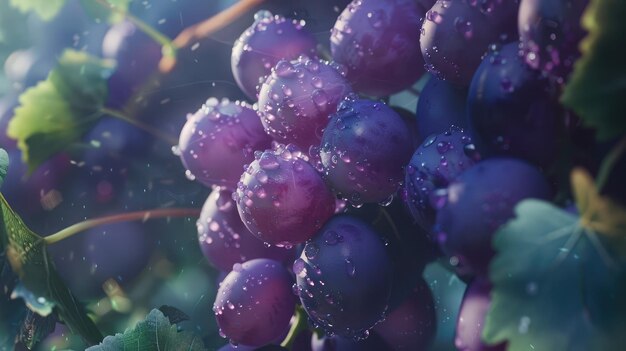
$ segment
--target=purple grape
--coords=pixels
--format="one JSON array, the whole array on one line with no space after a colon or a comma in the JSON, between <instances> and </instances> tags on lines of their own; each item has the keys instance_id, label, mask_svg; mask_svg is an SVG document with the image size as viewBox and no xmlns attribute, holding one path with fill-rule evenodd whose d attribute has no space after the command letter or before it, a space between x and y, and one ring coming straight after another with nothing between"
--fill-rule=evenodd
<instances>
[{"instance_id":1,"label":"purple grape","mask_svg":"<svg viewBox=\"0 0 626 351\"><path fill-rule=\"evenodd\" d=\"M420 146L424 139L418 129L418 126L416 120L416 115L410 111L404 108L395 106L391 108L404 120L406 125L410 132L412 140L412 149L415 150Z\"/></svg>"},{"instance_id":2,"label":"purple grape","mask_svg":"<svg viewBox=\"0 0 626 351\"><path fill-rule=\"evenodd\" d=\"M474 6L463 0L438 0L435 4L426 14L421 33L420 46L428 70L438 78L462 86L469 86L474 72L479 65L482 57L490 44L510 40L507 31L506 25L515 21L516 12L501 10L499 6L511 6L512 0L502 2L490 1L486 8ZM503 16L502 20L497 20L491 16ZM502 23L502 27L495 25L496 23Z\"/></svg>"},{"instance_id":3,"label":"purple grape","mask_svg":"<svg viewBox=\"0 0 626 351\"><path fill-rule=\"evenodd\" d=\"M415 152L406 169L406 174L404 190L406 197L405 201L413 217L422 228L430 233L432 229L439 204L441 191L447 187L458 175L478 161L480 157L470 137L460 128L452 127L444 133L430 136Z\"/></svg>"},{"instance_id":4,"label":"purple grape","mask_svg":"<svg viewBox=\"0 0 626 351\"><path fill-rule=\"evenodd\" d=\"M258 104L258 113L267 133L281 143L293 143L306 152L313 145L318 146L324 129L328 123L328 116L336 110L338 103L352 90L342 74L342 68L332 63L302 56L296 61L280 60L272 70L272 74L267 77L260 90Z\"/></svg>"},{"instance_id":5,"label":"purple grape","mask_svg":"<svg viewBox=\"0 0 626 351\"><path fill-rule=\"evenodd\" d=\"M335 198L315 169L308 162L308 158L292 145L279 145L273 149L262 152L255 152L255 159L243 174L234 197L240 216L248 230L258 238L264 242L289 248L293 246L304 242L312 237L334 213L335 205Z\"/></svg>"},{"instance_id":6,"label":"purple grape","mask_svg":"<svg viewBox=\"0 0 626 351\"><path fill-rule=\"evenodd\" d=\"M367 100L355 100L351 98L342 102L336 114L333 115L323 135L320 154L326 179L335 192L356 206L371 202L390 202L389 198L397 191L403 179L403 168L409 161L413 148L412 136L403 119L392 109L382 102Z\"/></svg>"},{"instance_id":7,"label":"purple grape","mask_svg":"<svg viewBox=\"0 0 626 351\"><path fill-rule=\"evenodd\" d=\"M240 264L236 264L219 287L215 303L213 307L221 333L234 343L255 346L262 346L270 343L282 335L289 326L290 321L295 309L296 299L291 288L292 279L289 273L279 262L267 259L256 259Z\"/></svg>"},{"instance_id":8,"label":"purple grape","mask_svg":"<svg viewBox=\"0 0 626 351\"><path fill-rule=\"evenodd\" d=\"M453 85L449 82L440 80L432 76L426 84L420 94L417 106L416 116L418 129L420 136L424 139L433 134L439 134L448 131L452 125L465 129L468 125L467 120L467 89Z\"/></svg>"},{"instance_id":9,"label":"purple grape","mask_svg":"<svg viewBox=\"0 0 626 351\"><path fill-rule=\"evenodd\" d=\"M117 64L115 71L108 81L109 92L106 105L115 108L120 108L147 83L149 78L157 71L158 64L162 56L160 45L129 21L123 21L111 27L102 41L102 57L115 60Z\"/></svg>"},{"instance_id":10,"label":"purple grape","mask_svg":"<svg viewBox=\"0 0 626 351\"><path fill-rule=\"evenodd\" d=\"M466 290L460 310L456 328L455 347L461 351L506 351L506 344L501 344L493 346L486 345L482 340L482 334L485 323L486 314L487 314L491 299L490 295L491 287L490 283L485 279L476 279L469 284Z\"/></svg>"},{"instance_id":11,"label":"purple grape","mask_svg":"<svg viewBox=\"0 0 626 351\"><path fill-rule=\"evenodd\" d=\"M73 238L50 247L50 251L59 272L72 290L81 298L101 298L104 294L105 284L110 278L125 288L147 268L155 246L153 233L147 231L145 226L140 223L132 222L125 223L111 224L88 230L78 238Z\"/></svg>"},{"instance_id":12,"label":"purple grape","mask_svg":"<svg viewBox=\"0 0 626 351\"><path fill-rule=\"evenodd\" d=\"M186 123L181 132L178 146L176 152L180 154L181 159L187 170L187 174L190 179L196 179L206 186L218 185L234 189L245 165L254 160L253 154L254 150L262 150L271 146L271 138L265 133L256 113L250 106L242 102L232 102L227 99L219 101L215 98L210 98L195 114L189 115Z\"/></svg>"},{"instance_id":13,"label":"purple grape","mask_svg":"<svg viewBox=\"0 0 626 351\"><path fill-rule=\"evenodd\" d=\"M452 257L462 265L470 268L479 276L487 273L488 265L494 253L491 244L493 234L503 224L513 217L515 205L523 199L532 198L547 200L551 198L551 189L544 177L535 167L517 159L495 158L482 161L459 175L448 187L446 196L441 198L445 203L438 211L436 220L438 240L444 251L448 256Z\"/></svg>"},{"instance_id":14,"label":"purple grape","mask_svg":"<svg viewBox=\"0 0 626 351\"><path fill-rule=\"evenodd\" d=\"M559 83L563 83L573 68L573 64L580 55L578 46L586 31L581 26L581 17L589 2L588 0L521 0L518 22L519 33L525 62L531 67L544 72L556 78Z\"/></svg>"},{"instance_id":15,"label":"purple grape","mask_svg":"<svg viewBox=\"0 0 626 351\"><path fill-rule=\"evenodd\" d=\"M331 48L333 60L347 67L348 71L347 76L356 91L371 96L386 96L408 88L424 73L423 64L419 46L419 31L424 13L413 0L354 0L344 10L338 18L331 32Z\"/></svg>"},{"instance_id":16,"label":"purple grape","mask_svg":"<svg viewBox=\"0 0 626 351\"><path fill-rule=\"evenodd\" d=\"M388 304L392 285L392 264L382 239L369 225L353 216L339 215L332 218L305 246L300 258L294 262L293 269L297 279L297 292L304 308L314 324L329 333L348 338L363 338L376 323L381 320Z\"/></svg>"},{"instance_id":17,"label":"purple grape","mask_svg":"<svg viewBox=\"0 0 626 351\"><path fill-rule=\"evenodd\" d=\"M540 73L532 70L525 64L520 56L518 43L510 43L486 56L476 72L471 85L468 97L468 112L472 133L483 154L518 157L540 166L548 166L555 158L558 145L557 121L563 113L558 101L558 93L547 79L541 77Z\"/></svg>"},{"instance_id":18,"label":"purple grape","mask_svg":"<svg viewBox=\"0 0 626 351\"><path fill-rule=\"evenodd\" d=\"M366 339L357 341L337 336L331 336L333 337L326 336L319 338L317 334L314 334L311 340L311 351L393 351L394 349L389 347L382 338L375 333L371 333ZM293 349L298 351L298 349Z\"/></svg>"},{"instance_id":19,"label":"purple grape","mask_svg":"<svg viewBox=\"0 0 626 351\"><path fill-rule=\"evenodd\" d=\"M269 11L261 10L254 15L254 22L239 38L234 44L231 59L231 66L234 77L240 88L252 99L256 99L257 89L261 79L270 74L272 68L282 59L290 60L295 59L301 55L308 55L312 57L316 56L316 40L304 27L304 21L299 21L287 19L281 16L273 16Z\"/></svg>"},{"instance_id":20,"label":"purple grape","mask_svg":"<svg viewBox=\"0 0 626 351\"><path fill-rule=\"evenodd\" d=\"M435 336L437 323L433 297L431 292L425 281L421 280L408 298L398 307L389 314L384 321L377 325L373 330L379 335L390 345L392 350L397 351L408 351L429 350Z\"/></svg>"},{"instance_id":21,"label":"purple grape","mask_svg":"<svg viewBox=\"0 0 626 351\"><path fill-rule=\"evenodd\" d=\"M274 247L265 247L263 243L251 234L240 219L235 203L232 199L232 192L216 186L207 199L197 222L198 236L200 247L204 255L211 264L222 271L230 271L234 264L258 258L266 258L278 261L285 262L289 259L293 260L294 255L293 251Z\"/></svg>"}]
</instances>

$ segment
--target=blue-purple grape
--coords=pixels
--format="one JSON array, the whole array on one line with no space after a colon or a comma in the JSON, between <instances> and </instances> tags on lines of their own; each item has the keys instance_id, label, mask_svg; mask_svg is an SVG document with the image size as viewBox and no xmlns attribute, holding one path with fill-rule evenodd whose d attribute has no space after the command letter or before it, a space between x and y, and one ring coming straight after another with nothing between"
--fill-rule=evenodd
<instances>
[{"instance_id":1,"label":"blue-purple grape","mask_svg":"<svg viewBox=\"0 0 626 351\"><path fill-rule=\"evenodd\" d=\"M308 157L292 145L279 145L273 149L255 153L255 159L243 174L234 196L241 219L250 232L264 242L289 248L310 239L335 212L335 198L313 166L308 161Z\"/></svg>"},{"instance_id":2,"label":"blue-purple grape","mask_svg":"<svg viewBox=\"0 0 626 351\"><path fill-rule=\"evenodd\" d=\"M392 286L392 264L381 237L367 223L348 215L339 215L332 218L305 246L300 258L294 262L293 268L297 281L297 293L307 313L315 325L329 333L348 338L361 338L367 335L369 329L382 319L388 305Z\"/></svg>"},{"instance_id":3,"label":"blue-purple grape","mask_svg":"<svg viewBox=\"0 0 626 351\"><path fill-rule=\"evenodd\" d=\"M507 25L515 21L516 12L500 10L500 6L511 6L515 1L489 1L487 7L483 8L462 0L438 0L426 14L421 33L420 44L427 70L439 78L461 86L469 86L474 72L479 65L483 55L491 44L510 41L512 36L507 34ZM505 16L500 20L495 20L492 16ZM501 22L501 26L495 24Z\"/></svg>"},{"instance_id":4,"label":"blue-purple grape","mask_svg":"<svg viewBox=\"0 0 626 351\"><path fill-rule=\"evenodd\" d=\"M102 42L102 56L116 61L116 69L108 81L108 87L107 106L117 108L124 106L143 86L147 84L149 79L157 70L158 64L162 57L161 46L130 21L123 21L112 26L106 34Z\"/></svg>"},{"instance_id":5,"label":"blue-purple grape","mask_svg":"<svg viewBox=\"0 0 626 351\"><path fill-rule=\"evenodd\" d=\"M479 146L483 155L493 155L518 157L540 166L547 166L554 160L558 146L557 123L563 113L558 101L557 91L548 80L527 66L520 55L518 43L514 42L490 52L485 58L474 75L468 97L468 113L472 135Z\"/></svg>"},{"instance_id":6,"label":"blue-purple grape","mask_svg":"<svg viewBox=\"0 0 626 351\"><path fill-rule=\"evenodd\" d=\"M285 263L289 259L293 260L294 252L283 248L267 247L248 230L241 220L235 203L232 198L232 191L217 187L216 186L207 199L197 222L198 236L200 247L204 255L211 264L222 271L231 271L234 264L243 262L258 258L266 258Z\"/></svg>"},{"instance_id":7,"label":"blue-purple grape","mask_svg":"<svg viewBox=\"0 0 626 351\"><path fill-rule=\"evenodd\" d=\"M382 102L367 100L357 100L350 98L342 102L337 112L333 115L323 135L320 154L326 180L335 192L356 206L371 202L388 202L399 188L404 176L403 171L413 152L413 139L410 131L401 117L392 109Z\"/></svg>"},{"instance_id":8,"label":"blue-purple grape","mask_svg":"<svg viewBox=\"0 0 626 351\"><path fill-rule=\"evenodd\" d=\"M290 321L295 309L296 300L292 288L292 278L287 270L277 261L266 259L255 259L241 264L237 264L220 285L213 309L222 334L234 343L252 346L262 346L270 343L282 335L289 326Z\"/></svg>"},{"instance_id":9,"label":"blue-purple grape","mask_svg":"<svg viewBox=\"0 0 626 351\"><path fill-rule=\"evenodd\" d=\"M258 86L261 79L270 74L271 70L281 59L292 60L302 55L316 57L316 40L305 28L305 22L272 15L269 11L261 10L254 15L254 23L238 38L233 47L231 59L231 66L234 77L240 88L252 99L256 99Z\"/></svg>"},{"instance_id":10,"label":"blue-purple grape","mask_svg":"<svg viewBox=\"0 0 626 351\"><path fill-rule=\"evenodd\" d=\"M445 133L430 135L415 152L407 166L404 190L405 201L415 221L425 230L430 233L435 222L436 212L440 205L442 191L462 172L479 161L480 157L470 136L460 128L451 127Z\"/></svg>"},{"instance_id":11,"label":"blue-purple grape","mask_svg":"<svg viewBox=\"0 0 626 351\"><path fill-rule=\"evenodd\" d=\"M338 18L331 32L331 49L333 60L347 67L347 78L352 83L355 90L366 95L378 97L389 95L410 87L424 72L423 61L419 46L419 31L424 13L413 0L355 0L348 5Z\"/></svg>"},{"instance_id":12,"label":"blue-purple grape","mask_svg":"<svg viewBox=\"0 0 626 351\"><path fill-rule=\"evenodd\" d=\"M390 312L383 322L377 325L373 330L395 351L410 351L429 350L434 340L437 325L435 309L435 305L432 293L425 281L420 280L411 293L400 306Z\"/></svg>"},{"instance_id":13,"label":"blue-purple grape","mask_svg":"<svg viewBox=\"0 0 626 351\"><path fill-rule=\"evenodd\" d=\"M416 116L417 126L420 137L424 140L430 135L443 133L449 130L452 125L465 129L467 126L467 89L462 87L458 87L449 82L431 77L426 84L420 94L417 105Z\"/></svg>"},{"instance_id":14,"label":"blue-purple grape","mask_svg":"<svg viewBox=\"0 0 626 351\"><path fill-rule=\"evenodd\" d=\"M493 235L498 228L514 216L514 208L521 200L532 198L547 200L551 198L551 188L544 177L537 168L518 159L492 158L480 162L459 175L448 187L445 195L441 199L443 206L438 210L436 220L437 238L445 253L456 260L462 266L470 268L475 274L483 275L487 274L488 265L494 253L491 243Z\"/></svg>"},{"instance_id":15,"label":"blue-purple grape","mask_svg":"<svg viewBox=\"0 0 626 351\"><path fill-rule=\"evenodd\" d=\"M588 0L521 0L518 22L519 33L525 62L531 67L556 78L557 82L563 83L573 68L574 63L580 55L578 47L581 40L585 36L585 31L581 25L581 17L589 2Z\"/></svg>"},{"instance_id":16,"label":"blue-purple grape","mask_svg":"<svg viewBox=\"0 0 626 351\"><path fill-rule=\"evenodd\" d=\"M506 343L492 346L486 345L482 340L482 334L486 321L486 317L491 301L490 290L491 292L491 286L488 280L479 278L471 282L467 288L461 305L456 327L455 346L460 351L506 351Z\"/></svg>"},{"instance_id":17,"label":"blue-purple grape","mask_svg":"<svg viewBox=\"0 0 626 351\"><path fill-rule=\"evenodd\" d=\"M183 164L186 168L188 177L196 180L209 187L213 185L224 186L234 189L246 164L254 160L253 151L267 149L271 144L271 138L265 133L256 113L248 104L240 102L232 102L226 99L220 101L215 98L210 98L195 114L189 115L187 121L180 134L179 145L175 149L180 155Z\"/></svg>"},{"instance_id":18,"label":"blue-purple grape","mask_svg":"<svg viewBox=\"0 0 626 351\"><path fill-rule=\"evenodd\" d=\"M335 64L302 56L297 60L291 61L281 60L272 69L272 73L266 78L259 91L258 104L258 112L266 132L279 142L295 144L304 151L309 151L310 146L318 146L324 129L328 123L328 117L331 113L335 112L340 101L352 91L350 86L344 77L342 68Z\"/></svg>"}]
</instances>

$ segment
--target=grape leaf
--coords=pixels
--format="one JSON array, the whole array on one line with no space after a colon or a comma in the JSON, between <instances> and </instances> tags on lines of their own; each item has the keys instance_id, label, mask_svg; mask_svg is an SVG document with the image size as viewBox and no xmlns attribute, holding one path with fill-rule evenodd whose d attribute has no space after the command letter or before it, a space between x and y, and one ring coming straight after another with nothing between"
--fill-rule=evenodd
<instances>
[{"instance_id":1,"label":"grape leaf","mask_svg":"<svg viewBox=\"0 0 626 351\"><path fill-rule=\"evenodd\" d=\"M525 200L516 207L516 217L498 230L493 243L497 253L490 267L490 278L493 284L492 301L487 317L483 337L490 345L508 341L508 351L547 350L555 351L564 350L626 350L626 321L623 317L626 313L626 262L608 252L599 237L591 230L582 226L579 218L560 209L549 203L537 200Z\"/></svg>"},{"instance_id":2,"label":"grape leaf","mask_svg":"<svg viewBox=\"0 0 626 351\"><path fill-rule=\"evenodd\" d=\"M102 340L102 336L92 320L88 317L84 308L76 299L65 285L55 269L52 260L48 255L46 245L42 237L28 229L19 216L13 212L3 195L0 193L0 205L1 209L0 224L0 247L4 248L7 260L12 270L18 277L23 286L37 296L54 304L54 310L73 332L80 334L89 344L95 344Z\"/></svg>"},{"instance_id":3,"label":"grape leaf","mask_svg":"<svg viewBox=\"0 0 626 351\"><path fill-rule=\"evenodd\" d=\"M113 24L123 20L128 9L130 0L80 0L83 9L93 18L97 21L105 21L111 24Z\"/></svg>"},{"instance_id":4,"label":"grape leaf","mask_svg":"<svg viewBox=\"0 0 626 351\"><path fill-rule=\"evenodd\" d=\"M566 86L562 98L562 103L580 115L586 124L596 129L598 139L607 140L620 135L626 132L626 64L626 45L624 45L624 33L626 33L626 1L620 0L591 0L589 5L583 14L582 25L589 33L580 45L582 56L576 63L573 73L569 82Z\"/></svg>"},{"instance_id":5,"label":"grape leaf","mask_svg":"<svg viewBox=\"0 0 626 351\"><path fill-rule=\"evenodd\" d=\"M22 323L20 330L16 338L18 342L22 343L27 349L31 350L42 340L54 331L57 321L54 315L43 317L34 312L29 311Z\"/></svg>"},{"instance_id":6,"label":"grape leaf","mask_svg":"<svg viewBox=\"0 0 626 351\"><path fill-rule=\"evenodd\" d=\"M24 13L29 12L33 12L37 14L42 20L48 21L55 17L63 6L66 0L10 0L11 6L15 7L20 11Z\"/></svg>"},{"instance_id":7,"label":"grape leaf","mask_svg":"<svg viewBox=\"0 0 626 351\"><path fill-rule=\"evenodd\" d=\"M5 178L7 174L9 163L9 158L8 154L5 150L0 148L0 186L2 185Z\"/></svg>"},{"instance_id":8,"label":"grape leaf","mask_svg":"<svg viewBox=\"0 0 626 351\"><path fill-rule=\"evenodd\" d=\"M156 350L169 351L185 351L206 350L201 340L189 332L179 332L175 324L171 324L162 312L154 308L148 315L145 320L138 323L134 329L127 330L122 334L117 334L113 336L108 336L103 340L101 344L88 348L87 351L110 351L125 350L148 351Z\"/></svg>"},{"instance_id":9,"label":"grape leaf","mask_svg":"<svg viewBox=\"0 0 626 351\"><path fill-rule=\"evenodd\" d=\"M20 96L20 106L16 108L14 116L9 124L7 133L10 137L18 140L18 147L23 151L23 160L29 165L29 172L33 171L42 163L55 154L65 149L79 140L82 135L87 132L102 115L101 111L107 95L107 80L113 70L114 66L110 61L98 59L81 52L70 50L66 50L61 57L57 66L49 75L47 79L27 90Z\"/></svg>"}]
</instances>

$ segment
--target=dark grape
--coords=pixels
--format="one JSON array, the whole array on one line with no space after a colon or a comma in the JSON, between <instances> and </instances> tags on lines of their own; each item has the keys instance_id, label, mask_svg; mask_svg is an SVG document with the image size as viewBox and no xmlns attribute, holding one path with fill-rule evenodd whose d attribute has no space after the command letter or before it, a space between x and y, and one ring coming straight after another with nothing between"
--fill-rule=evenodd
<instances>
[{"instance_id":1,"label":"dark grape","mask_svg":"<svg viewBox=\"0 0 626 351\"><path fill-rule=\"evenodd\" d=\"M156 73L158 64L162 57L161 46L130 21L123 21L113 26L106 34L102 43L102 56L116 61L116 69L108 81L108 95L107 106L117 108L121 107L146 84L151 76Z\"/></svg>"},{"instance_id":2,"label":"dark grape","mask_svg":"<svg viewBox=\"0 0 626 351\"><path fill-rule=\"evenodd\" d=\"M416 117L414 113L402 107L392 106L392 108L404 121L406 125L410 132L412 139L412 148L413 150L417 149L424 139L418 129L418 126L416 121Z\"/></svg>"},{"instance_id":3,"label":"dark grape","mask_svg":"<svg viewBox=\"0 0 626 351\"><path fill-rule=\"evenodd\" d=\"M511 40L507 34L506 25L515 21L516 13L509 11L500 11L499 6L510 6L513 0L501 2L491 1L487 3L492 10L488 12L482 8L473 6L468 2L461 0L438 0L426 14L421 33L420 46L426 64L426 68L438 78L463 86L468 86L475 70L480 64L482 56L487 50L489 45L497 42ZM492 16L505 16L497 22ZM502 22L502 28L493 24Z\"/></svg>"},{"instance_id":4,"label":"dark grape","mask_svg":"<svg viewBox=\"0 0 626 351\"><path fill-rule=\"evenodd\" d=\"M232 192L226 189L215 187L204 204L200 217L197 222L198 238L203 254L213 266L223 271L230 271L235 263L240 263L257 258L266 258L285 263L290 257L293 261L294 254L292 250L287 250L283 248L267 247L258 239L252 235L241 221L235 203L232 198Z\"/></svg>"},{"instance_id":5,"label":"dark grape","mask_svg":"<svg viewBox=\"0 0 626 351\"><path fill-rule=\"evenodd\" d=\"M386 96L408 88L424 73L423 62L418 43L420 39L419 32L424 13L413 0L355 0L348 5L338 18L331 33L331 48L333 60L348 67L347 76L356 91L371 96Z\"/></svg>"},{"instance_id":6,"label":"dark grape","mask_svg":"<svg viewBox=\"0 0 626 351\"><path fill-rule=\"evenodd\" d=\"M493 346L486 345L482 340L482 334L485 324L485 320L491 300L490 294L491 286L489 282L485 279L475 279L467 287L460 310L456 328L455 347L461 351L506 351L506 344L501 344Z\"/></svg>"},{"instance_id":7,"label":"dark grape","mask_svg":"<svg viewBox=\"0 0 626 351\"><path fill-rule=\"evenodd\" d=\"M296 300L291 287L292 279L289 273L279 262L267 259L255 259L241 264L237 264L220 285L213 309L221 332L234 343L255 346L260 346L270 343L282 335L289 326L289 322L294 312Z\"/></svg>"},{"instance_id":8,"label":"dark grape","mask_svg":"<svg viewBox=\"0 0 626 351\"><path fill-rule=\"evenodd\" d=\"M297 278L297 293L306 311L316 325L327 332L348 338L362 338L382 317L387 308L392 285L392 268L391 261L382 239L369 225L354 217L346 215L340 215L332 218L305 247L299 259L294 262L293 270Z\"/></svg>"},{"instance_id":9,"label":"dark grape","mask_svg":"<svg viewBox=\"0 0 626 351\"><path fill-rule=\"evenodd\" d=\"M371 333L366 339L357 341L337 336L325 336L320 339L315 333L311 340L311 351L393 351L394 349L387 345L383 339L375 333Z\"/></svg>"},{"instance_id":10,"label":"dark grape","mask_svg":"<svg viewBox=\"0 0 626 351\"><path fill-rule=\"evenodd\" d=\"M563 83L573 68L573 64L580 55L578 47L581 39L585 36L585 31L581 26L581 17L589 2L588 0L521 0L518 22L519 33L525 62L531 67L542 71L556 78L559 83Z\"/></svg>"},{"instance_id":11,"label":"dark grape","mask_svg":"<svg viewBox=\"0 0 626 351\"><path fill-rule=\"evenodd\" d=\"M416 150L407 167L404 189L405 201L413 217L421 227L430 233L433 225L441 197L441 192L460 174L480 159L470 136L460 128L452 127L444 133L432 135Z\"/></svg>"},{"instance_id":12,"label":"dark grape","mask_svg":"<svg viewBox=\"0 0 626 351\"><path fill-rule=\"evenodd\" d=\"M460 265L470 267L476 274L486 274L489 263L494 254L491 244L493 234L499 227L514 216L514 208L522 199L533 198L548 200L551 195L551 190L543 175L534 167L520 160L503 158L495 158L482 161L459 175L449 186L445 195L441 199L444 203L437 213L436 223L438 239L445 253L451 257L455 257Z\"/></svg>"},{"instance_id":13,"label":"dark grape","mask_svg":"<svg viewBox=\"0 0 626 351\"><path fill-rule=\"evenodd\" d=\"M335 64L302 56L296 61L280 60L260 88L258 104L258 112L267 133L281 143L292 143L307 152L311 146L318 146L324 129L328 123L328 116L335 111L339 103L352 89L343 76L342 68Z\"/></svg>"},{"instance_id":14,"label":"dark grape","mask_svg":"<svg viewBox=\"0 0 626 351\"><path fill-rule=\"evenodd\" d=\"M518 157L540 166L548 166L554 159L557 149L557 121L563 113L558 103L558 94L547 79L541 77L540 73L532 70L525 64L519 54L518 42L497 49L486 56L476 72L472 81L468 98L468 113L473 136L484 155L493 154L503 156Z\"/></svg>"},{"instance_id":15,"label":"dark grape","mask_svg":"<svg viewBox=\"0 0 626 351\"><path fill-rule=\"evenodd\" d=\"M380 336L390 345L392 350L397 351L409 351L428 350L433 342L435 336L437 323L433 295L425 281L420 280L417 285L403 303L389 314L384 321L377 325L373 330Z\"/></svg>"},{"instance_id":16,"label":"dark grape","mask_svg":"<svg viewBox=\"0 0 626 351\"><path fill-rule=\"evenodd\" d=\"M190 179L195 179L209 187L213 185L224 186L234 189L246 163L254 161L253 151L258 150L263 150L270 147L271 139L265 132L255 112L246 103L238 102L232 102L226 99L220 101L215 98L210 98L195 114L189 115L187 121L180 134L179 145L175 148L187 170L187 174Z\"/></svg>"},{"instance_id":17,"label":"dark grape","mask_svg":"<svg viewBox=\"0 0 626 351\"><path fill-rule=\"evenodd\" d=\"M282 59L291 60L303 55L314 57L316 53L316 39L304 28L305 22L288 19L281 16L274 16L268 11L258 11L254 16L254 22L239 38L234 44L231 59L231 68L236 81L240 88L252 99L256 99L257 89L261 79L270 74L271 69Z\"/></svg>"},{"instance_id":18,"label":"dark grape","mask_svg":"<svg viewBox=\"0 0 626 351\"><path fill-rule=\"evenodd\" d=\"M246 226L256 237L265 242L279 246L290 247L304 242L313 236L333 214L335 205L335 198L315 169L308 162L308 158L292 145L279 145L273 150L267 150L263 152L255 152L255 159L243 174L234 196L240 216Z\"/></svg>"},{"instance_id":19,"label":"dark grape","mask_svg":"<svg viewBox=\"0 0 626 351\"><path fill-rule=\"evenodd\" d=\"M465 129L467 125L467 89L453 85L452 83L431 77L426 84L420 94L417 106L416 117L419 134L422 139L426 139L429 135L443 133L449 130L452 125Z\"/></svg>"},{"instance_id":20,"label":"dark grape","mask_svg":"<svg viewBox=\"0 0 626 351\"><path fill-rule=\"evenodd\" d=\"M369 202L389 202L390 197L398 190L403 178L403 169L409 160L413 149L413 141L410 131L401 117L384 103L370 100L357 100L350 98L341 103L337 113L333 115L323 135L320 154L324 169L325 177L335 192L356 206Z\"/></svg>"}]
</instances>

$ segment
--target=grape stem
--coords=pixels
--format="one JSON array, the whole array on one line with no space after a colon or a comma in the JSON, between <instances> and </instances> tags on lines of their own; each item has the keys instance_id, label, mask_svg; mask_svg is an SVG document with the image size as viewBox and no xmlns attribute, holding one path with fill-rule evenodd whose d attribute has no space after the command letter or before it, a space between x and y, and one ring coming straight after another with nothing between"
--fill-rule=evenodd
<instances>
[{"instance_id":1,"label":"grape stem","mask_svg":"<svg viewBox=\"0 0 626 351\"><path fill-rule=\"evenodd\" d=\"M240 0L228 8L201 22L186 28L174 39L173 44L175 48L180 49L189 46L193 42L207 37L228 25L250 11L255 7L266 1L264 0ZM163 73L171 72L176 62L169 57L164 56L159 65L159 69Z\"/></svg>"},{"instance_id":2,"label":"grape stem","mask_svg":"<svg viewBox=\"0 0 626 351\"><path fill-rule=\"evenodd\" d=\"M300 332L308 328L307 321L306 313L302 306L297 306L295 312L295 317L294 315L295 320L290 329L288 334L285 338L281 345L283 347L289 349L287 350L292 350L293 344Z\"/></svg>"},{"instance_id":3,"label":"grape stem","mask_svg":"<svg viewBox=\"0 0 626 351\"><path fill-rule=\"evenodd\" d=\"M128 123L158 138L172 146L177 145L178 141L173 137L149 125L144 123L137 119L126 116L123 112L107 108L102 108L101 112L105 114L123 121Z\"/></svg>"},{"instance_id":4,"label":"grape stem","mask_svg":"<svg viewBox=\"0 0 626 351\"><path fill-rule=\"evenodd\" d=\"M165 209L157 209L124 213L92 219L77 223L66 228L58 232L43 238L44 242L49 245L59 242L72 236L89 229L103 225L131 221L141 220L145 222L150 219L181 217L195 217L200 215L200 209L190 208L167 208Z\"/></svg>"},{"instance_id":5,"label":"grape stem","mask_svg":"<svg viewBox=\"0 0 626 351\"><path fill-rule=\"evenodd\" d=\"M600 167L598 174L596 178L596 187L599 193L606 183L615 164L624 153L626 150L626 137L623 137L613 149L609 153L604 159Z\"/></svg>"}]
</instances>

